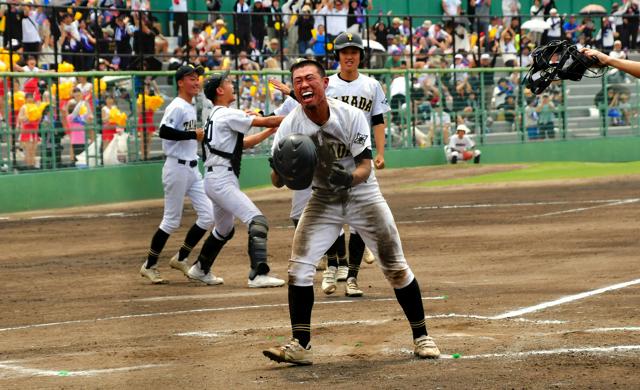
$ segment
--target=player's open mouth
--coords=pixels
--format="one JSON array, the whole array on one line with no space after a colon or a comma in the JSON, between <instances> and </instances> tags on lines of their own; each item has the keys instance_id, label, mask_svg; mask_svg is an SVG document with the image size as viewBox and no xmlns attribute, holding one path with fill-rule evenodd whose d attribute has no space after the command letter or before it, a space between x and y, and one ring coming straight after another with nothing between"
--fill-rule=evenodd
<instances>
[{"instance_id":1,"label":"player's open mouth","mask_svg":"<svg viewBox=\"0 0 640 390\"><path fill-rule=\"evenodd\" d=\"M309 91L305 91L307 92L303 92L301 96L302 96L303 103L304 102L308 102L312 100L314 95L313 92Z\"/></svg>"}]
</instances>

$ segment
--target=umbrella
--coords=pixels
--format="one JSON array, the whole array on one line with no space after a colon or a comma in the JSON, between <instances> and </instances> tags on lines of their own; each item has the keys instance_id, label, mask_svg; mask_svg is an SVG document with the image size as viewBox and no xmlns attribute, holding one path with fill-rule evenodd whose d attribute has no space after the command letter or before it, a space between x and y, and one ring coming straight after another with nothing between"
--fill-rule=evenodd
<instances>
[{"instance_id":1,"label":"umbrella","mask_svg":"<svg viewBox=\"0 0 640 390\"><path fill-rule=\"evenodd\" d=\"M521 25L521 29L524 29L536 32L542 32L550 28L550 24L546 21L541 19L532 19L525 22Z\"/></svg>"},{"instance_id":2,"label":"umbrella","mask_svg":"<svg viewBox=\"0 0 640 390\"><path fill-rule=\"evenodd\" d=\"M383 45L380 43L374 40L370 40L364 39L363 41L363 45L365 49L368 47L373 51L386 51Z\"/></svg>"},{"instance_id":3,"label":"umbrella","mask_svg":"<svg viewBox=\"0 0 640 390\"><path fill-rule=\"evenodd\" d=\"M604 7L598 4L591 4L584 7L580 10L580 14L607 14L608 12Z\"/></svg>"}]
</instances>

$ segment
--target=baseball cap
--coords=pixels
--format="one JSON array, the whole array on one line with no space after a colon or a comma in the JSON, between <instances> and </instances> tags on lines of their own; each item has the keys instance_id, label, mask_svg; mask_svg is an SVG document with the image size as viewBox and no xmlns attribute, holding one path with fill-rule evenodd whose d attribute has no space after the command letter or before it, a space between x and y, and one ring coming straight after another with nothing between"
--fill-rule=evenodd
<instances>
[{"instance_id":1,"label":"baseball cap","mask_svg":"<svg viewBox=\"0 0 640 390\"><path fill-rule=\"evenodd\" d=\"M212 101L217 96L216 91L217 89L228 76L229 74L229 70L224 71L226 72L212 74L204 83L203 91L206 98Z\"/></svg>"},{"instance_id":2,"label":"baseball cap","mask_svg":"<svg viewBox=\"0 0 640 390\"><path fill-rule=\"evenodd\" d=\"M490 54L486 53L485 53L481 55L481 59L491 59L491 58Z\"/></svg>"},{"instance_id":3,"label":"baseball cap","mask_svg":"<svg viewBox=\"0 0 640 390\"><path fill-rule=\"evenodd\" d=\"M463 55L458 53L459 54L456 54L454 58L457 59L464 59Z\"/></svg>"},{"instance_id":4,"label":"baseball cap","mask_svg":"<svg viewBox=\"0 0 640 390\"><path fill-rule=\"evenodd\" d=\"M184 65L182 66L181 66L176 70L175 77L176 82L188 75L195 73L200 76L204 74L204 68L200 66L195 67L191 65Z\"/></svg>"}]
</instances>

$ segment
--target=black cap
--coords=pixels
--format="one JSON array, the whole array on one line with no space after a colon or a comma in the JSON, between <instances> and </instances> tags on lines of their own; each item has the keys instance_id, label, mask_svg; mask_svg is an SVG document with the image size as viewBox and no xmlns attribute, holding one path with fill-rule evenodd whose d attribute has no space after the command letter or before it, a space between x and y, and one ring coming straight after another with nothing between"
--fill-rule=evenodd
<instances>
[{"instance_id":1,"label":"black cap","mask_svg":"<svg viewBox=\"0 0 640 390\"><path fill-rule=\"evenodd\" d=\"M176 82L180 80L184 77L193 73L197 73L199 76L204 74L204 68L200 66L195 67L191 65L184 65L182 66L181 66L176 70L175 77Z\"/></svg>"},{"instance_id":2,"label":"black cap","mask_svg":"<svg viewBox=\"0 0 640 390\"><path fill-rule=\"evenodd\" d=\"M217 95L216 90L229 75L229 70L224 71L226 72L220 73L215 73L205 81L204 85L203 90L205 97L213 102L214 99Z\"/></svg>"}]
</instances>

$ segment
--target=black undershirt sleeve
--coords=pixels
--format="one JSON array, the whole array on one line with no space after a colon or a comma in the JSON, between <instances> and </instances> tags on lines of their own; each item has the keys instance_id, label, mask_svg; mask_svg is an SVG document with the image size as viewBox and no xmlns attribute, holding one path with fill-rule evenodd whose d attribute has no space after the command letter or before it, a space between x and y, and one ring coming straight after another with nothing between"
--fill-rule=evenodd
<instances>
[{"instance_id":1,"label":"black undershirt sleeve","mask_svg":"<svg viewBox=\"0 0 640 390\"><path fill-rule=\"evenodd\" d=\"M197 139L196 132L194 131L181 131L166 125L162 125L159 134L160 138L170 140L179 141L186 140Z\"/></svg>"},{"instance_id":2,"label":"black undershirt sleeve","mask_svg":"<svg viewBox=\"0 0 640 390\"><path fill-rule=\"evenodd\" d=\"M371 126L374 126L380 124L384 124L384 118L383 114L376 114L378 115L373 115L371 118Z\"/></svg>"},{"instance_id":3,"label":"black undershirt sleeve","mask_svg":"<svg viewBox=\"0 0 640 390\"><path fill-rule=\"evenodd\" d=\"M363 160L368 159L372 159L372 152L370 148L367 148L361 153L357 156L354 157L354 160L356 164L356 166Z\"/></svg>"}]
</instances>

